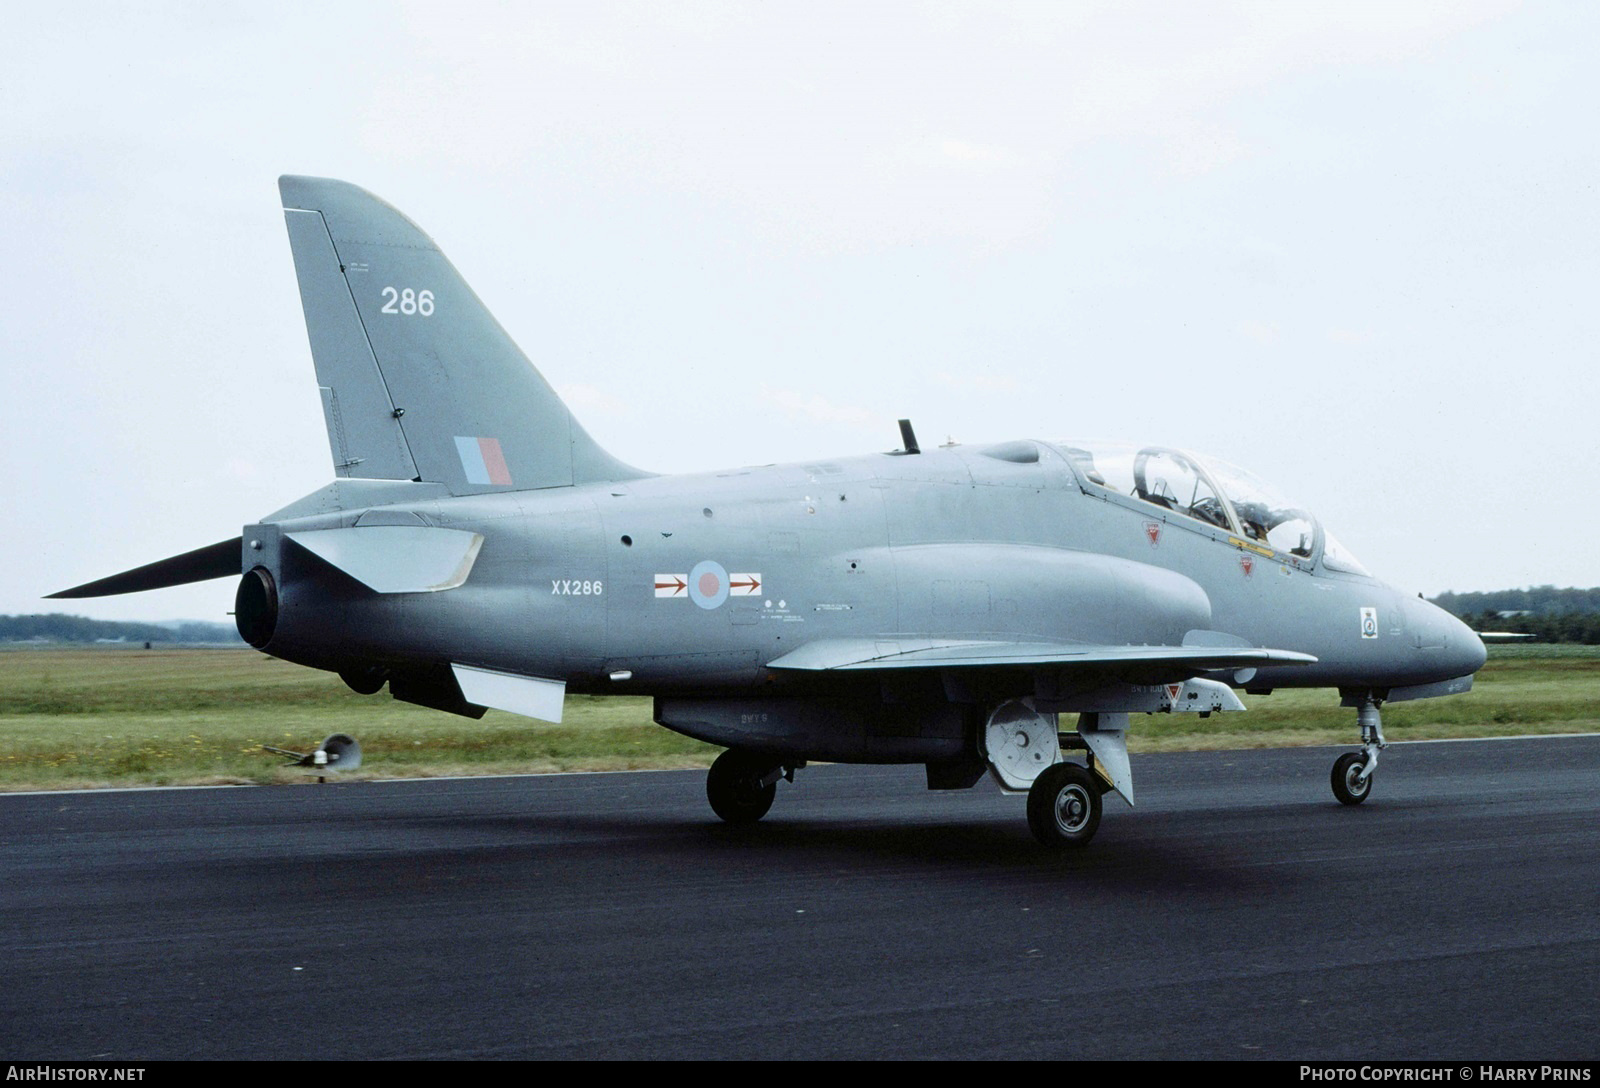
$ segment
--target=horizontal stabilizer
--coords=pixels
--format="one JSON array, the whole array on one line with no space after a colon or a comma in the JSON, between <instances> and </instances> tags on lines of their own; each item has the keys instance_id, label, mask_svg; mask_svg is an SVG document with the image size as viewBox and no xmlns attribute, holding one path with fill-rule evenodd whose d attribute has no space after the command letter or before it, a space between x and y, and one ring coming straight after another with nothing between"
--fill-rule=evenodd
<instances>
[{"instance_id":1,"label":"horizontal stabilizer","mask_svg":"<svg viewBox=\"0 0 1600 1088\"><path fill-rule=\"evenodd\" d=\"M288 533L288 538L378 593L407 593L444 591L462 585L469 575L483 541L480 533L424 526L359 526L344 528Z\"/></svg>"},{"instance_id":2,"label":"horizontal stabilizer","mask_svg":"<svg viewBox=\"0 0 1600 1088\"><path fill-rule=\"evenodd\" d=\"M769 668L817 671L832 670L871 670L913 668L1056 667L1113 668L1121 672L1142 671L1164 674L1314 663L1317 658L1303 653L1276 649L1191 646L1099 646L1065 643L985 641L837 639L815 641L768 663Z\"/></svg>"},{"instance_id":3,"label":"horizontal stabilizer","mask_svg":"<svg viewBox=\"0 0 1600 1088\"><path fill-rule=\"evenodd\" d=\"M560 723L564 704L565 682L452 664L452 671L465 699L471 703L554 723Z\"/></svg>"},{"instance_id":4,"label":"horizontal stabilizer","mask_svg":"<svg viewBox=\"0 0 1600 1088\"><path fill-rule=\"evenodd\" d=\"M69 599L102 597L177 586L237 575L242 571L242 536L230 539L69 589L49 594L46 599Z\"/></svg>"}]
</instances>

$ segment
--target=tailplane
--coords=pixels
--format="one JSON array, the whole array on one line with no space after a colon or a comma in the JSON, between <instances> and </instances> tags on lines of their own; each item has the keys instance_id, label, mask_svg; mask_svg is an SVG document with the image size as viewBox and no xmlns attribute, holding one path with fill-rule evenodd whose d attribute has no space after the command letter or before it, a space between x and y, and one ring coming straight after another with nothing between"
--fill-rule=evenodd
<instances>
[{"instance_id":1,"label":"tailplane","mask_svg":"<svg viewBox=\"0 0 1600 1088\"><path fill-rule=\"evenodd\" d=\"M650 475L619 462L598 446L426 234L393 207L358 187L334 180L284 175L279 183L336 472L341 477L442 483L455 495L634 479Z\"/></svg>"}]
</instances>

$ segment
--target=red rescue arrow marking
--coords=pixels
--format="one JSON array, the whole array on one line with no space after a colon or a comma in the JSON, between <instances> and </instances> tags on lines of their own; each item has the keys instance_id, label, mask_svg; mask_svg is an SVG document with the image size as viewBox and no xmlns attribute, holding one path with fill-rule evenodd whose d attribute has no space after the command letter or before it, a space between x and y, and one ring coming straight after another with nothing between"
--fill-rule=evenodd
<instances>
[{"instance_id":1,"label":"red rescue arrow marking","mask_svg":"<svg viewBox=\"0 0 1600 1088\"><path fill-rule=\"evenodd\" d=\"M659 582L654 583L654 588L658 590L665 589L672 589L675 594L683 592L687 588L687 584L681 578L675 577L669 582Z\"/></svg>"},{"instance_id":2,"label":"red rescue arrow marking","mask_svg":"<svg viewBox=\"0 0 1600 1088\"><path fill-rule=\"evenodd\" d=\"M733 571L728 574L730 593L735 596L746 597L756 596L763 583L759 572Z\"/></svg>"}]
</instances>

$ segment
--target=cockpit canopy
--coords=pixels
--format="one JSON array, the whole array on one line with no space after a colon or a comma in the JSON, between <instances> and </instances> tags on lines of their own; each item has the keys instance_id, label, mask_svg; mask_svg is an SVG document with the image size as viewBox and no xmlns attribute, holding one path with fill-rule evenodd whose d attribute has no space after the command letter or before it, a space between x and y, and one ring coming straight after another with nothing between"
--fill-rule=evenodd
<instances>
[{"instance_id":1,"label":"cockpit canopy","mask_svg":"<svg viewBox=\"0 0 1600 1088\"><path fill-rule=\"evenodd\" d=\"M1246 470L1220 460L1204 459L1190 452L1164 447L1109 443L1062 442L1058 446L1089 489L1175 513L1227 532L1309 568L1319 559L1329 569L1366 575L1366 569L1325 530L1313 515Z\"/></svg>"}]
</instances>

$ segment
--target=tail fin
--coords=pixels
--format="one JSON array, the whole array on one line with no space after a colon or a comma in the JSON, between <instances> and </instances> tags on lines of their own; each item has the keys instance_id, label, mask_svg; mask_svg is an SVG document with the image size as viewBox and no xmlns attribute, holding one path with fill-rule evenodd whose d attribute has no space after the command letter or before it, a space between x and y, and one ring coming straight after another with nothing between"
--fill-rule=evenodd
<instances>
[{"instance_id":1,"label":"tail fin","mask_svg":"<svg viewBox=\"0 0 1600 1088\"><path fill-rule=\"evenodd\" d=\"M393 207L354 185L329 179L283 176L279 183L337 476L444 483L453 495L528 489L638 478L649 475L614 459L594 442L427 235Z\"/></svg>"}]
</instances>

